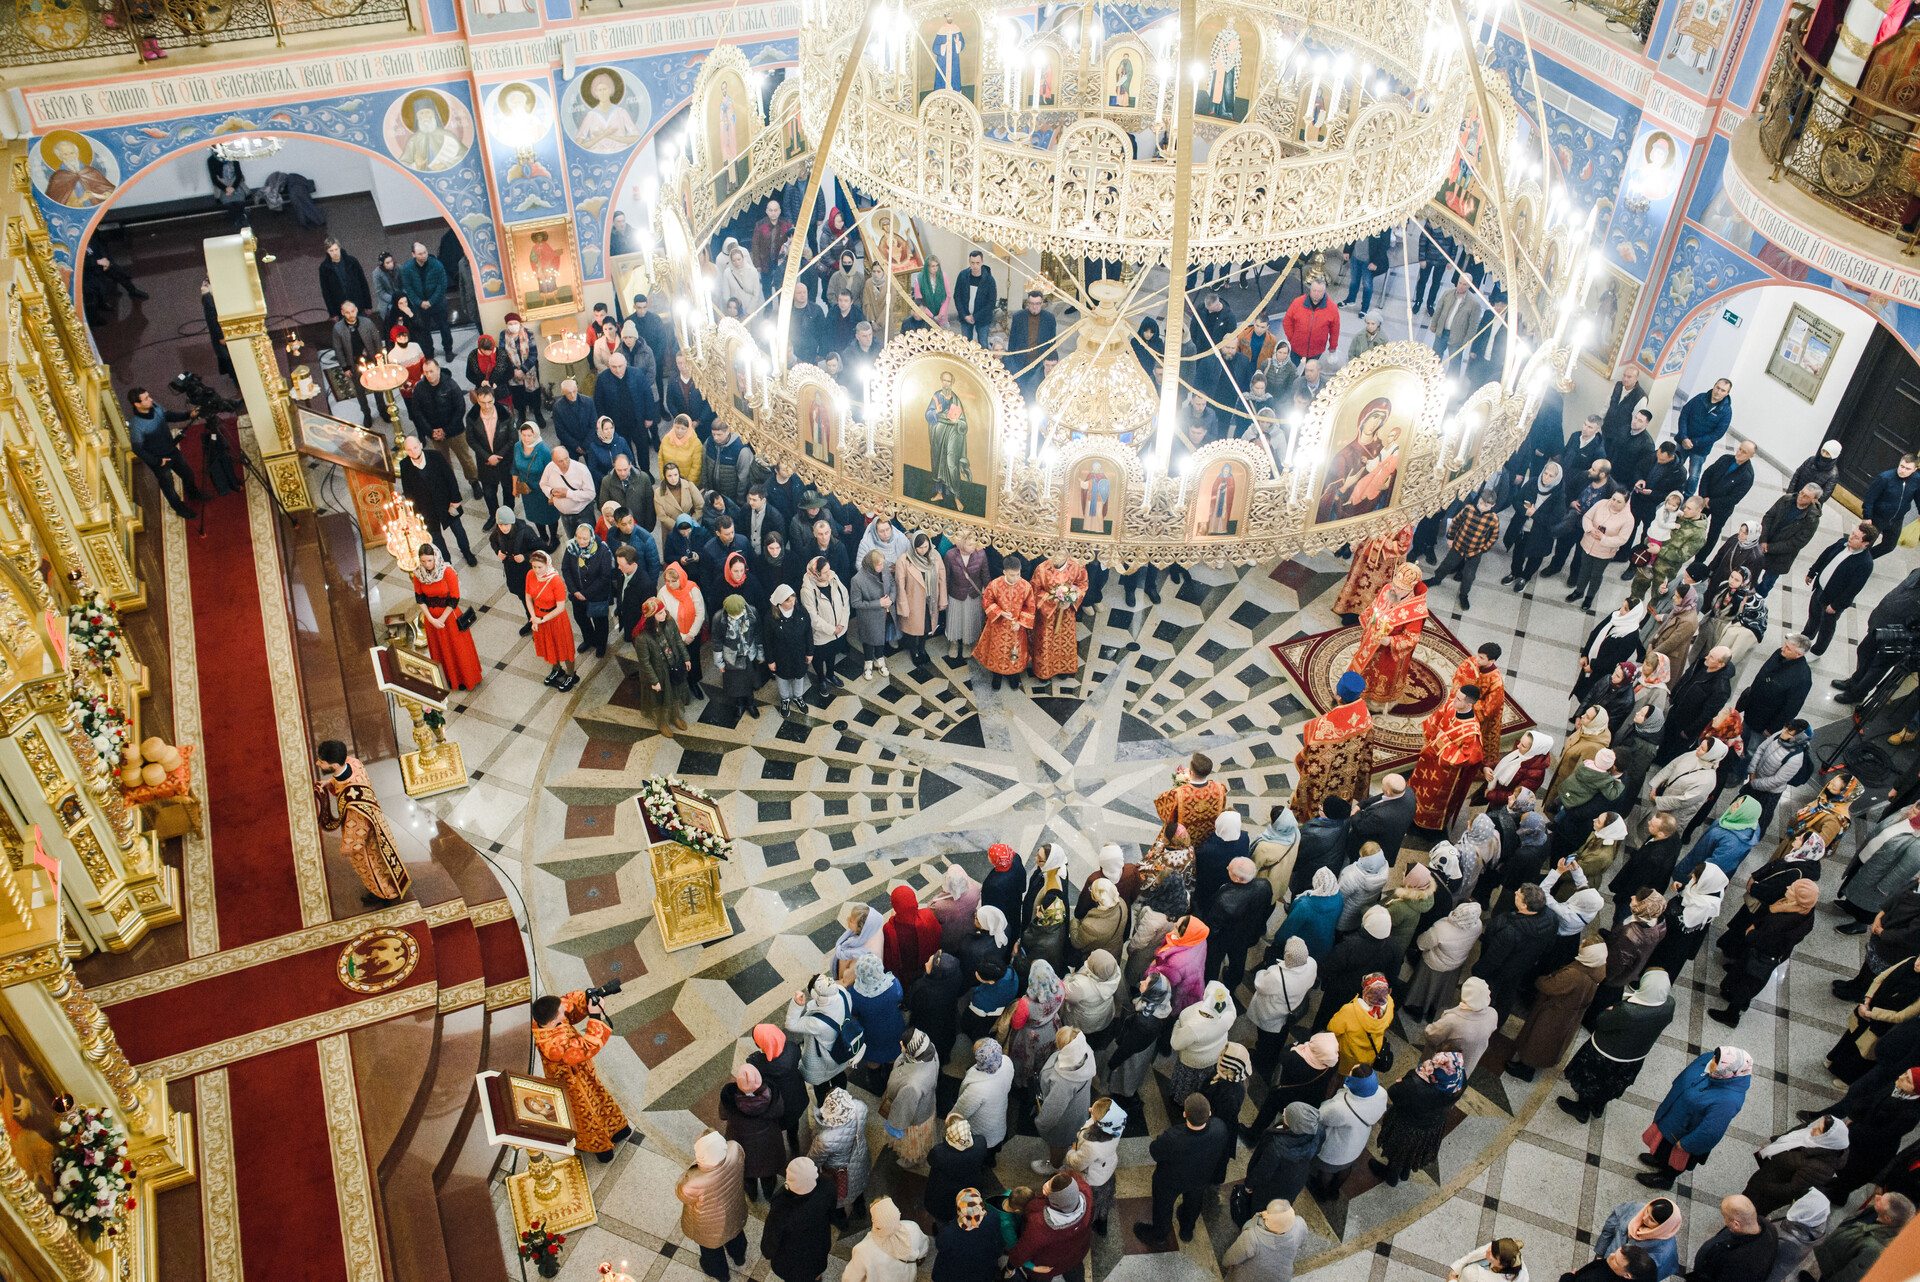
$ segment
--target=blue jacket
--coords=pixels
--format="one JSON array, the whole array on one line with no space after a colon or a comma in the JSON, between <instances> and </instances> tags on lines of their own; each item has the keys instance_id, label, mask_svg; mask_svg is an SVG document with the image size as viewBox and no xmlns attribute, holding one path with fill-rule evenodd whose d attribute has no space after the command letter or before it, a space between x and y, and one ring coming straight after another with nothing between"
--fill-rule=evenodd
<instances>
[{"instance_id":1,"label":"blue jacket","mask_svg":"<svg viewBox=\"0 0 1920 1282\"><path fill-rule=\"evenodd\" d=\"M1628 1226L1646 1205L1643 1201L1621 1203L1609 1215L1594 1242L1595 1259L1604 1258L1624 1245L1633 1244L1647 1250L1657 1267L1657 1279L1664 1279L1683 1272L1676 1238L1635 1240L1628 1237Z\"/></svg>"},{"instance_id":2,"label":"blue jacket","mask_svg":"<svg viewBox=\"0 0 1920 1282\"><path fill-rule=\"evenodd\" d=\"M617 434L638 447L650 444L654 439L647 425L658 416L652 392L652 379L629 365L624 377L615 378L610 371L602 371L596 378L593 401L597 415L603 415L613 420Z\"/></svg>"},{"instance_id":3,"label":"blue jacket","mask_svg":"<svg viewBox=\"0 0 1920 1282\"><path fill-rule=\"evenodd\" d=\"M1272 945L1272 954L1277 957L1283 952L1286 941L1296 935L1304 939L1311 957L1325 959L1333 950L1335 929L1343 907L1343 897L1337 894L1297 896Z\"/></svg>"},{"instance_id":4,"label":"blue jacket","mask_svg":"<svg viewBox=\"0 0 1920 1282\"><path fill-rule=\"evenodd\" d=\"M1702 833L1693 846L1674 868L1672 880L1685 883L1695 867L1709 861L1726 874L1731 882L1735 871L1752 848L1758 836L1758 827L1741 831L1729 830L1716 821Z\"/></svg>"},{"instance_id":5,"label":"blue jacket","mask_svg":"<svg viewBox=\"0 0 1920 1282\"><path fill-rule=\"evenodd\" d=\"M1655 1115L1655 1124L1664 1138L1693 1156L1703 1158L1716 1146L1743 1105L1751 1080L1751 1076L1723 1079L1708 1078L1705 1068L1716 1052L1710 1050L1699 1055L1676 1078Z\"/></svg>"},{"instance_id":6,"label":"blue jacket","mask_svg":"<svg viewBox=\"0 0 1920 1282\"><path fill-rule=\"evenodd\" d=\"M1878 474L1862 501L1862 510L1881 532L1897 531L1904 523L1906 511L1920 498L1920 469L1907 478L1900 478L1896 469L1889 469Z\"/></svg>"},{"instance_id":7,"label":"blue jacket","mask_svg":"<svg viewBox=\"0 0 1920 1282\"><path fill-rule=\"evenodd\" d=\"M423 266L416 263L410 255L399 269L398 284L401 294L414 303L425 302L435 311L444 308L448 282L445 268L436 257L429 256ZM416 323L425 327L445 318L443 313L438 317L419 318Z\"/></svg>"},{"instance_id":8,"label":"blue jacket","mask_svg":"<svg viewBox=\"0 0 1920 1282\"><path fill-rule=\"evenodd\" d=\"M620 546L633 546L639 558L639 572L644 583L652 584L658 582L664 569L659 548L652 533L637 525L631 534L624 534L616 528L609 528L605 541L616 554Z\"/></svg>"},{"instance_id":9,"label":"blue jacket","mask_svg":"<svg viewBox=\"0 0 1920 1282\"><path fill-rule=\"evenodd\" d=\"M1732 416L1731 394L1716 404L1709 391L1700 393L1689 400L1681 412L1676 437L1676 446L1681 454L1706 455L1730 427ZM1680 440L1691 440L1691 448L1678 445Z\"/></svg>"},{"instance_id":10,"label":"blue jacket","mask_svg":"<svg viewBox=\"0 0 1920 1282\"><path fill-rule=\"evenodd\" d=\"M591 399L585 396L581 396L572 401L556 396L552 406L555 432L561 443L567 447L573 457L584 459L589 443L595 439L598 414Z\"/></svg>"},{"instance_id":11,"label":"blue jacket","mask_svg":"<svg viewBox=\"0 0 1920 1282\"><path fill-rule=\"evenodd\" d=\"M851 987L847 990L851 1000L854 1014L861 1024L864 1033L865 1047L861 1057L864 1062L890 1065L899 1057L901 1041L905 1030L905 1018L901 1008L904 997L899 979L891 978L889 989L874 997L864 997Z\"/></svg>"},{"instance_id":12,"label":"blue jacket","mask_svg":"<svg viewBox=\"0 0 1920 1282\"><path fill-rule=\"evenodd\" d=\"M580 450L573 455L587 465L597 488L601 480L613 470L616 455L632 453L632 445L616 433L612 442L602 442L596 432L588 438ZM561 402L556 402L556 413Z\"/></svg>"}]
</instances>

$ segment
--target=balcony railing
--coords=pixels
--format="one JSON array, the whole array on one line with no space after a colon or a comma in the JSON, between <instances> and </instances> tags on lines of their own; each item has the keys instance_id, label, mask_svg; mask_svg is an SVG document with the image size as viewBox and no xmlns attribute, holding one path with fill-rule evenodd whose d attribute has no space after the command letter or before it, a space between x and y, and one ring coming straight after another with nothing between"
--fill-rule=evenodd
<instances>
[{"instance_id":1,"label":"balcony railing","mask_svg":"<svg viewBox=\"0 0 1920 1282\"><path fill-rule=\"evenodd\" d=\"M1920 235L1920 118L1868 95L1838 77L1809 53L1802 42L1806 17L1800 17L1780 42L1757 115L1760 148L1773 167L1773 179L1787 182L1860 223L1902 240L1905 254L1914 255Z\"/></svg>"},{"instance_id":2,"label":"balcony railing","mask_svg":"<svg viewBox=\"0 0 1920 1282\"><path fill-rule=\"evenodd\" d=\"M283 45L285 35L318 30L403 22L413 29L409 0L111 0L104 6L89 0L26 0L0 9L0 66L24 66L128 55L144 61L170 49L271 38Z\"/></svg>"},{"instance_id":3,"label":"balcony railing","mask_svg":"<svg viewBox=\"0 0 1920 1282\"><path fill-rule=\"evenodd\" d=\"M1609 27L1631 32L1640 48L1645 49L1658 8L1659 0L1570 0L1570 7L1584 8L1599 15Z\"/></svg>"}]
</instances>

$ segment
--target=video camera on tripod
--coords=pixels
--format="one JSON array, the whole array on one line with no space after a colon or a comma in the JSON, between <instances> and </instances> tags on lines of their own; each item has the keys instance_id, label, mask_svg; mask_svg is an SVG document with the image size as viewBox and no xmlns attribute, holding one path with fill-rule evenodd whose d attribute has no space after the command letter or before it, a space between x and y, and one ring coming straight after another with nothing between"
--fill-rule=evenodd
<instances>
[{"instance_id":1,"label":"video camera on tripod","mask_svg":"<svg viewBox=\"0 0 1920 1282\"><path fill-rule=\"evenodd\" d=\"M223 397L192 372L182 372L173 377L168 384L169 389L187 401L196 415L211 424L219 414L238 414L245 410L244 401Z\"/></svg>"}]
</instances>

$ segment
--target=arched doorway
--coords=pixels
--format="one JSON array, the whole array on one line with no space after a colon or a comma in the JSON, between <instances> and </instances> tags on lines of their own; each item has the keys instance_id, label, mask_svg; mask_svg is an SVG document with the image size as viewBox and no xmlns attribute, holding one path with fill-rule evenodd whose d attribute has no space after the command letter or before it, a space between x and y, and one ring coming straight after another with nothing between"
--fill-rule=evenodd
<instances>
[{"instance_id":1,"label":"arched doorway","mask_svg":"<svg viewBox=\"0 0 1920 1282\"><path fill-rule=\"evenodd\" d=\"M1770 279L1713 297L1677 327L1678 332L1702 314L1707 318L1679 373L1673 396L1676 406L1724 376L1734 383L1735 433L1755 442L1763 454L1788 472L1830 438L1842 441L1841 487L1856 496L1902 454L1920 448L1920 363L1906 341L1863 303L1829 289Z\"/></svg>"},{"instance_id":2,"label":"arched doorway","mask_svg":"<svg viewBox=\"0 0 1920 1282\"><path fill-rule=\"evenodd\" d=\"M236 224L212 201L208 143L156 157L121 181L110 198L93 211L75 244L87 246L86 260L107 252L151 298L137 304L116 295L104 310L89 288L94 261L77 261L73 283L96 347L122 386L145 385L156 391L176 372L215 376L221 355L207 335L211 315L199 305L203 239L229 233ZM456 222L443 198L417 175L375 150L305 133L267 132L283 149L270 157L242 162L248 186L258 190L272 172L298 173L310 179L329 224L323 228L304 225L291 204L277 211L255 205L249 214L260 244L261 275L269 328L278 346L297 331L303 348L288 361L318 370L319 349L329 344L331 318L319 291L318 266L326 237L335 235L371 279L382 249L405 261L411 240L420 239L448 270L450 297L457 295L460 259L475 265L468 230Z\"/></svg>"}]
</instances>

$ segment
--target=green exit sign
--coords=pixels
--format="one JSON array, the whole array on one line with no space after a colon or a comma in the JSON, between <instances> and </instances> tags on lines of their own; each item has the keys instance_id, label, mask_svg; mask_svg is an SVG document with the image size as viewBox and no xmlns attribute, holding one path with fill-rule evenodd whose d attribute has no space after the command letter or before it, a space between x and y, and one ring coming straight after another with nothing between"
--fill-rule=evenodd
<instances>
[{"instance_id":1,"label":"green exit sign","mask_svg":"<svg viewBox=\"0 0 1920 1282\"><path fill-rule=\"evenodd\" d=\"M1722 314L1722 319L1731 326L1736 327L1742 325L1742 318L1739 314L1729 309L1725 309Z\"/></svg>"}]
</instances>

